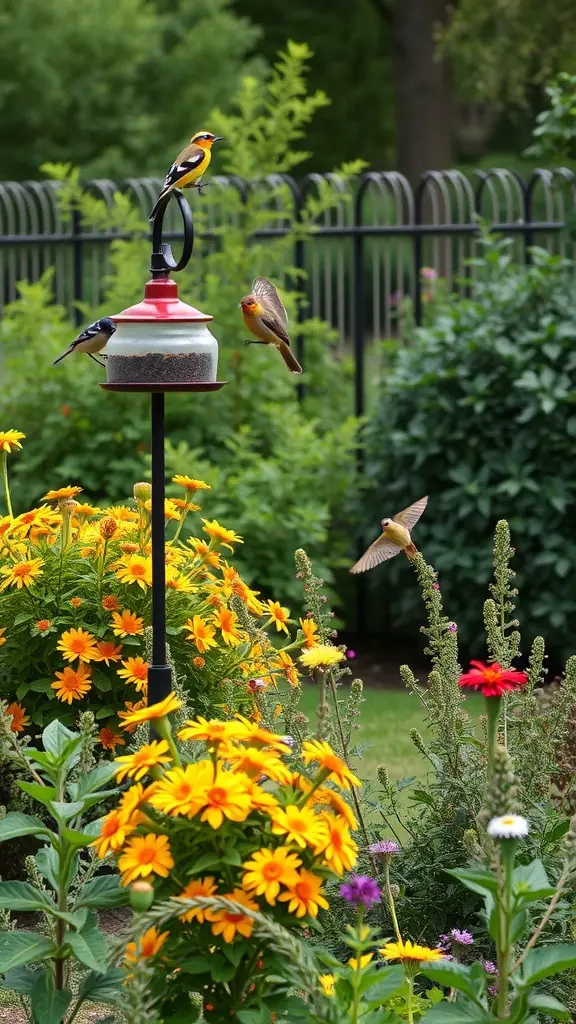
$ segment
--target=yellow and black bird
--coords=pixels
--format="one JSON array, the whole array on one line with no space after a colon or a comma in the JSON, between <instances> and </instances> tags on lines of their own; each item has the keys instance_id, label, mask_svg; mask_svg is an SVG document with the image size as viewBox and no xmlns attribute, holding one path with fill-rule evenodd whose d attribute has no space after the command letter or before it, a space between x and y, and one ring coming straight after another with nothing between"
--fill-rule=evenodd
<instances>
[{"instance_id":1,"label":"yellow and black bird","mask_svg":"<svg viewBox=\"0 0 576 1024\"><path fill-rule=\"evenodd\" d=\"M104 317L90 325L77 335L65 352L54 361L53 365L57 364L67 356L73 352L82 352L87 354L100 366L104 365L94 357L93 353L101 351L106 345L111 336L116 330L116 326L110 318Z\"/></svg>"},{"instance_id":2,"label":"yellow and black bird","mask_svg":"<svg viewBox=\"0 0 576 1024\"><path fill-rule=\"evenodd\" d=\"M259 340L255 342L247 341L245 345L254 344L272 344L276 346L291 373L302 374L302 368L292 352L290 346L290 342L287 332L287 314L276 289L266 278L260 277L254 280L251 294L243 297L240 301L240 305L245 323L248 328Z\"/></svg>"},{"instance_id":3,"label":"yellow and black bird","mask_svg":"<svg viewBox=\"0 0 576 1024\"><path fill-rule=\"evenodd\" d=\"M415 558L418 552L411 538L411 531L419 520L426 508L429 496L425 496L390 519L386 518L381 521L382 533L378 540L374 541L350 571L354 573L364 572L393 557L401 551L411 560Z\"/></svg>"},{"instance_id":4,"label":"yellow and black bird","mask_svg":"<svg viewBox=\"0 0 576 1024\"><path fill-rule=\"evenodd\" d=\"M191 139L189 143L178 156L170 168L166 176L163 188L150 215L149 220L153 220L162 199L175 188L182 188L197 187L200 192L202 188L201 178L211 162L211 148L214 143L223 139L207 131L198 131Z\"/></svg>"}]
</instances>

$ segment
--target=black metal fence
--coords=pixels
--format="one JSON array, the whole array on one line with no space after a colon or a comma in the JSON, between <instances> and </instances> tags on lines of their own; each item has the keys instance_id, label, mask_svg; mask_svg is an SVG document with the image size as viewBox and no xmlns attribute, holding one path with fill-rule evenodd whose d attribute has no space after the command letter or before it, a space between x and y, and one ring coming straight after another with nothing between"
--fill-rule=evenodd
<instances>
[{"instance_id":1,"label":"black metal fence","mask_svg":"<svg viewBox=\"0 0 576 1024\"><path fill-rule=\"evenodd\" d=\"M420 324L425 306L441 278L442 286L457 292L463 288L462 277L473 278L473 268L467 270L467 261L476 254L480 218L494 230L512 236L517 259L530 262L530 247L536 244L558 254L573 257L575 245L566 227L574 205L576 179L570 170L538 169L526 180L507 169L466 173L456 170L428 172L415 189L397 172L368 172L350 188L336 176L310 175L300 183L281 175L269 177L260 186L273 192L278 183L289 184L293 210L298 215L308 195L329 180L338 197L321 216L311 237L295 242L295 265L307 271L306 288L310 313L328 320L338 331L343 351L353 350L355 366L355 412L361 415L365 410L366 357L371 341L396 335L401 315L409 305L412 317ZM37 280L47 267L54 267L54 299L76 315L78 301L98 306L111 241L127 236L116 230L84 230L77 212L67 219L60 211L58 182L0 182L0 308L17 297L17 282ZM161 186L161 180L147 178L115 183L104 179L90 183L90 190L110 205L117 190L126 193L146 217ZM214 176L203 207L206 237L214 237L226 221L226 205L219 201L223 190L236 189L242 194L246 187L239 179ZM282 209L277 208L272 225L255 232L261 239L286 234L290 228L282 223ZM300 354L305 360L304 341L299 338Z\"/></svg>"}]
</instances>

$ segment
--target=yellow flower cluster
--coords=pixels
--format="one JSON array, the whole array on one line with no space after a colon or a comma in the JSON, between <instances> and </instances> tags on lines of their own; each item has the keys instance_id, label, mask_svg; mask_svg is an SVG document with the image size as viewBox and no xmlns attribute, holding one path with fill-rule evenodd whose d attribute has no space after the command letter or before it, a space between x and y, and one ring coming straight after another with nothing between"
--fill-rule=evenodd
<instances>
[{"instance_id":1,"label":"yellow flower cluster","mask_svg":"<svg viewBox=\"0 0 576 1024\"><path fill-rule=\"evenodd\" d=\"M352 810L339 790L360 784L346 763L325 742L307 741L302 746L302 760L315 768L309 778L293 770L291 748L283 738L240 715L229 721L194 719L179 729L178 739L205 743L208 756L184 765L163 716L179 705L172 694L160 704L136 713L137 722L160 718L163 738L144 745L137 752L116 758L118 782L130 777L134 784L123 794L119 806L105 817L100 836L93 842L101 858L111 851L117 856L123 886L146 878L170 879L170 895L184 899L196 896L225 896L253 911L280 905L297 919L316 917L320 909L329 907L323 891L324 879L332 873L338 877L355 866L359 849L351 833L357 826ZM237 826L242 830L242 847L252 844L253 850L235 863L230 857L226 873L201 876L178 888L177 879L193 873L194 857L190 845L200 853L223 848L216 834L225 828L225 849L234 845L230 830ZM194 908L182 914L182 922L210 923L212 934L230 943L238 934L249 937L254 923L250 915L220 909ZM142 780L147 774L152 778L146 786Z\"/></svg>"},{"instance_id":2,"label":"yellow flower cluster","mask_svg":"<svg viewBox=\"0 0 576 1024\"><path fill-rule=\"evenodd\" d=\"M46 492L38 506L20 515L0 517L0 642L3 660L17 659L17 648L30 640L34 646L32 662L47 664L52 697L71 706L83 701L87 707L114 706L118 713L103 723L100 740L107 750L123 744L120 721L146 698L148 672L143 650L145 625L151 620L151 488L149 483L137 483L132 502L101 509L83 501L82 488L72 483ZM333 664L342 656L336 647L320 643L317 623L310 617L300 619L295 641L289 636L290 610L277 601L262 599L258 592L250 588L227 558L243 538L214 519L202 518L198 536L184 539L181 531L190 514L200 509L191 498L211 489L205 482L178 473L172 481L183 490L183 498L167 499L165 511L167 524L166 573L168 627L172 635L171 646L180 671L192 687L203 682L197 675L205 669L213 681L222 662L226 678L245 686L246 701L256 719L260 716L256 693L286 682L296 687L301 671L296 659L302 649L308 659L320 645L324 664ZM237 598L257 621L258 641L252 642L236 603ZM5 453L22 446L19 431L5 431L0 437ZM47 697L31 691L22 712L36 713ZM59 609L54 618L42 617L40 602L46 594L51 611ZM309 671L316 663L302 659L302 666ZM287 638L284 650L275 643ZM12 599L3 606L3 594Z\"/></svg>"}]
</instances>

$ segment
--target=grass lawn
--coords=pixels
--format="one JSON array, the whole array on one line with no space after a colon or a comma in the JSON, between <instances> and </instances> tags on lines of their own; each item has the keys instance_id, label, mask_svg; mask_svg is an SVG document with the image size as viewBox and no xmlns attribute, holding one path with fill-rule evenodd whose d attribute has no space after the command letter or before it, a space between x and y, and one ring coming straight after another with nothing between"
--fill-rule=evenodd
<instances>
[{"instance_id":1,"label":"grass lawn","mask_svg":"<svg viewBox=\"0 0 576 1024\"><path fill-rule=\"evenodd\" d=\"M362 760L358 764L358 774L365 779L375 780L378 765L383 764L387 767L391 780L397 780L405 777L425 775L426 771L426 761L411 741L410 730L416 727L425 739L428 733L425 716L425 712L417 698L404 690L372 688L364 690L364 702L361 707L360 728L355 734L354 744L363 748ZM317 698L316 687L307 684L303 688L302 711L314 721ZM467 710L476 718L484 710L482 697L467 697ZM340 699L345 698L347 686L343 685L339 692Z\"/></svg>"}]
</instances>

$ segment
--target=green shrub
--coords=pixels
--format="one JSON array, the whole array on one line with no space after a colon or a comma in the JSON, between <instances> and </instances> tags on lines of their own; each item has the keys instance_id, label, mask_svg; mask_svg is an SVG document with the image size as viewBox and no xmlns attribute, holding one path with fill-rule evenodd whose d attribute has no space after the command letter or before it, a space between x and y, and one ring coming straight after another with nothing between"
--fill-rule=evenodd
<instances>
[{"instance_id":1,"label":"green shrub","mask_svg":"<svg viewBox=\"0 0 576 1024\"><path fill-rule=\"evenodd\" d=\"M576 381L574 264L534 248L530 267L511 263L510 242L481 238L479 259L473 260L474 294L472 298L439 297L431 325L414 330L382 382L378 406L367 432L367 475L369 490L364 523L367 538L374 538L379 520L426 493L432 497L414 539L440 573L443 592L466 644L478 638L481 623L478 613L489 575L489 537L494 521L503 516L509 519L521 556L518 578L524 616L533 632L544 632L552 649L562 655L576 609L576 594L568 581L576 558L576 535L573 528L576 487L570 469L576 431ZM419 621L419 603L403 558L394 560L375 578L376 587L385 574L386 587L378 590L378 609L398 627L414 627Z\"/></svg>"}]
</instances>

